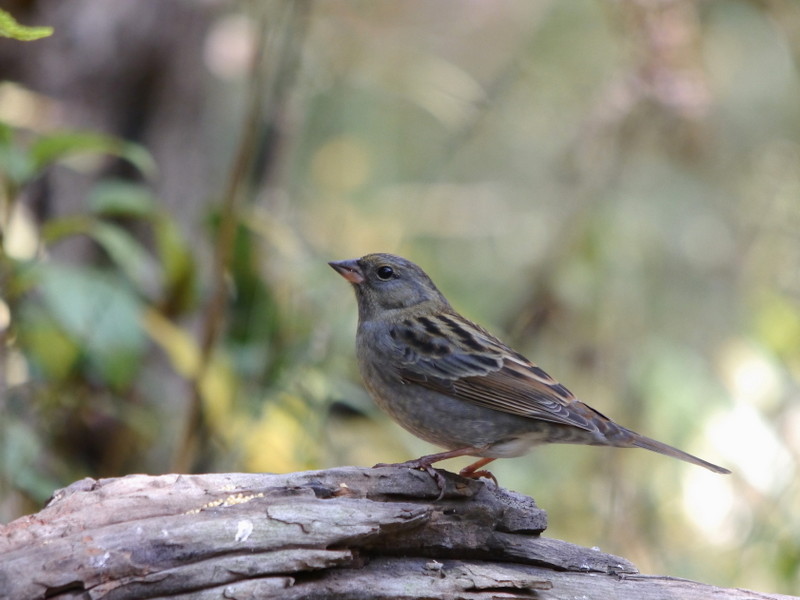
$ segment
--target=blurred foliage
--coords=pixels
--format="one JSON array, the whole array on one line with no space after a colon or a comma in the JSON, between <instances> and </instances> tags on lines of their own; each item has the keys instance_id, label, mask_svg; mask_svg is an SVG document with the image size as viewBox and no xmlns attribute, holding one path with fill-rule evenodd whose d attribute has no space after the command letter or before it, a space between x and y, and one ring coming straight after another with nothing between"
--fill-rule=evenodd
<instances>
[{"instance_id":1,"label":"blurred foliage","mask_svg":"<svg viewBox=\"0 0 800 600\"><path fill-rule=\"evenodd\" d=\"M193 68L208 70L209 109L202 120L215 167L209 174L208 197L186 199L198 206L196 222L180 222L160 200L154 161L142 144L90 132L60 132L57 127L5 125L0 129L2 200L0 274L0 520L34 510L54 489L80 477L184 469L281 471L405 460L434 450L393 425L372 406L359 382L352 353L356 314L351 290L324 263L376 251L397 252L421 263L457 308L538 362L584 400L623 424L734 470L727 478L643 452L549 446L492 468L503 485L533 495L550 516L549 535L627 556L643 570L789 594L800 589L800 302L800 8L793 2L596 1L463 3L272 2L227 5L214 15L207 48ZM25 194L54 168L81 174L93 181L81 211L38 221ZM64 249L73 238L90 239L92 252L76 260ZM106 176L114 159L134 167L135 177ZM0 87L0 120L11 113Z\"/></svg>"},{"instance_id":2,"label":"blurred foliage","mask_svg":"<svg viewBox=\"0 0 800 600\"><path fill-rule=\"evenodd\" d=\"M5 37L14 39L20 41L32 41L53 35L53 27L27 27L18 23L11 14L4 10L0 9L0 37Z\"/></svg>"},{"instance_id":3,"label":"blurred foliage","mask_svg":"<svg viewBox=\"0 0 800 600\"><path fill-rule=\"evenodd\" d=\"M2 487L12 486L39 504L68 479L85 475L87 467L102 472L136 467L121 444L115 454L107 452L109 440L142 448L156 417L140 406L133 388L147 358L147 336L142 324L147 309L188 308L195 300L193 264L187 245L145 186L109 179L98 182L87 199L85 212L49 220L38 228L21 201L21 192L56 163L113 154L131 162L147 175L155 172L151 156L139 146L99 134L64 132L39 135L2 124L0 128L0 172L3 182L0 273L3 325L2 432L3 456ZM103 252L104 264L67 264L51 259L61 242L74 236L86 236ZM124 226L132 222L146 223L153 231L154 249L146 249Z\"/></svg>"}]
</instances>

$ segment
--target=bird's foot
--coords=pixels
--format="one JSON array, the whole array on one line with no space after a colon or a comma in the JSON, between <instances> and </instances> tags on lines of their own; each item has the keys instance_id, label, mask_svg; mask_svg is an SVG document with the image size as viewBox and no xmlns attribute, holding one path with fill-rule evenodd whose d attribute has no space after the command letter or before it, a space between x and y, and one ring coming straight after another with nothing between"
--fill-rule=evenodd
<instances>
[{"instance_id":1,"label":"bird's foot","mask_svg":"<svg viewBox=\"0 0 800 600\"><path fill-rule=\"evenodd\" d=\"M485 478L489 479L493 481L495 485L499 487L498 479L493 475L493 473L487 470L477 470L464 472L467 470L464 469L458 473L463 477L473 479Z\"/></svg>"},{"instance_id":2,"label":"bird's foot","mask_svg":"<svg viewBox=\"0 0 800 600\"><path fill-rule=\"evenodd\" d=\"M431 465L442 460L468 455L474 456L479 454L487 448L485 447L467 447L425 456L412 460L401 463L391 464L380 463L375 465L374 468L392 466L423 470L429 474L435 481L440 491L437 501L444 497L446 480L443 475L433 468ZM461 470L460 474L465 477L472 478L477 478L483 476L487 476L497 483L496 479L492 474L487 471L480 471L479 469L495 459L492 458L484 458Z\"/></svg>"},{"instance_id":3,"label":"bird's foot","mask_svg":"<svg viewBox=\"0 0 800 600\"><path fill-rule=\"evenodd\" d=\"M497 485L499 485L497 479L490 471L481 468L496 459L492 458L483 458L462 469L459 473L462 477L477 479L483 477L490 479Z\"/></svg>"},{"instance_id":4,"label":"bird's foot","mask_svg":"<svg viewBox=\"0 0 800 600\"><path fill-rule=\"evenodd\" d=\"M403 467L412 469L423 470L433 479L436 484L439 491L436 501L441 500L444 496L446 488L446 479L440 472L433 468L429 461L425 461L424 457L419 459L411 460L401 463L379 463L373 466L373 468L388 467Z\"/></svg>"}]
</instances>

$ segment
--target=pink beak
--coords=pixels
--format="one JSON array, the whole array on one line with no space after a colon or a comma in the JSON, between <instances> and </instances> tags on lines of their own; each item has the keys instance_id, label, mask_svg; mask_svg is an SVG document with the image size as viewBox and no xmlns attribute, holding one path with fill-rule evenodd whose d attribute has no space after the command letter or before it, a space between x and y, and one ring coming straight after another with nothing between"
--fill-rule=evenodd
<instances>
[{"instance_id":1,"label":"pink beak","mask_svg":"<svg viewBox=\"0 0 800 600\"><path fill-rule=\"evenodd\" d=\"M327 263L344 278L352 284L361 284L364 280L364 276L358 264L357 259L331 262Z\"/></svg>"}]
</instances>

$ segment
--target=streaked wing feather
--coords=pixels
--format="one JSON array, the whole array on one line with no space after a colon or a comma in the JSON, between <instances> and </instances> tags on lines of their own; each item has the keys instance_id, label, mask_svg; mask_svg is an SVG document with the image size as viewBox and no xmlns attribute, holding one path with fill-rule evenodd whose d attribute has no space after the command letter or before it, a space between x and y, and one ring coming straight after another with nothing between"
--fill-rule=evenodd
<instances>
[{"instance_id":1,"label":"streaked wing feather","mask_svg":"<svg viewBox=\"0 0 800 600\"><path fill-rule=\"evenodd\" d=\"M496 338L478 326L455 315L437 315L430 317L419 317L415 320L406 320L392 334L403 357L398 374L408 383L413 383L484 407L517 415L592 430L590 419L599 415L580 402L563 386L538 367L506 346Z\"/></svg>"}]
</instances>

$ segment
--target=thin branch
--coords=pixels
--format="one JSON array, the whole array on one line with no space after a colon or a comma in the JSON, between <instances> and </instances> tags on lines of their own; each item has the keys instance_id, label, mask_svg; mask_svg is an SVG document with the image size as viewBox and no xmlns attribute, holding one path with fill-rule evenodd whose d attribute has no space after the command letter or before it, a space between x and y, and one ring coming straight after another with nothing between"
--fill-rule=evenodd
<instances>
[{"instance_id":1,"label":"thin branch","mask_svg":"<svg viewBox=\"0 0 800 600\"><path fill-rule=\"evenodd\" d=\"M203 316L200 340L200 363L194 378L190 382L190 400L184 435L173 459L173 469L180 472L190 471L197 455L198 446L208 438L208 428L204 418L202 404L202 382L207 373L224 322L228 295L227 273L232 255L239 218L239 205L243 192L242 188L252 167L266 108L265 100L268 62L272 58L266 51L268 39L267 30L270 3L257 1L254 5L256 13L257 37L250 68L248 96L249 104L244 114L239 143L223 192L219 226L214 251L210 299ZM285 4L286 11L292 11L292 2Z\"/></svg>"}]
</instances>

